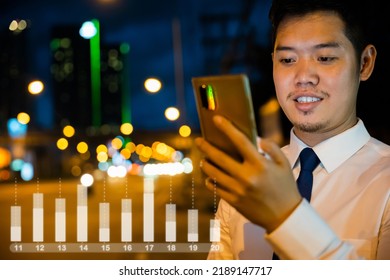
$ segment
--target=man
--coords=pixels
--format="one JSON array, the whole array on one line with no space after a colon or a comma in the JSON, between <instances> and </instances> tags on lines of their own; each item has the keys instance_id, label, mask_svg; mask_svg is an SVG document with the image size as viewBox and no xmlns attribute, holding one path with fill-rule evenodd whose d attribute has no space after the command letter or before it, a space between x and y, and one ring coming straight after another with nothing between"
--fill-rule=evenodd
<instances>
[{"instance_id":1,"label":"man","mask_svg":"<svg viewBox=\"0 0 390 280\"><path fill-rule=\"evenodd\" d=\"M289 145L280 150L277 145L267 140L262 140L260 146L270 157L263 157L230 122L219 116L214 119L216 126L232 140L243 157L243 162L237 162L201 138L196 139L196 144L207 157L201 163L202 170L208 176L206 187L216 192L221 198L216 216L221 222L221 252L210 252L209 259L271 259L274 253L281 259L390 259L390 147L371 137L356 112L356 100L360 82L368 79L373 72L376 56L376 47L364 41L359 21L345 1L319 0L274 0L269 16L273 25L273 76L277 98L281 107L293 125ZM307 147L311 147L320 162L313 172L312 189L308 196L298 189L295 181L301 169L300 152Z\"/></svg>"}]
</instances>

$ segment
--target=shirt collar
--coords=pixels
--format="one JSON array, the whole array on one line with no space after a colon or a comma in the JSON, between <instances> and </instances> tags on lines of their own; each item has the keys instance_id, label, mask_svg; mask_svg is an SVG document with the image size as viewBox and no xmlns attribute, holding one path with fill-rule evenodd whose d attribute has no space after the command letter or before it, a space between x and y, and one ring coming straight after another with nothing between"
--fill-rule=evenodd
<instances>
[{"instance_id":1,"label":"shirt collar","mask_svg":"<svg viewBox=\"0 0 390 280\"><path fill-rule=\"evenodd\" d=\"M312 147L321 161L321 165L325 168L328 173L332 172L334 170L354 154L368 142L371 137L365 127L363 121L359 119L357 124L349 129ZM288 153L286 154L291 164L292 169L297 164L299 155L300 153L307 145L298 138L291 129L290 136L290 144L288 148Z\"/></svg>"}]
</instances>

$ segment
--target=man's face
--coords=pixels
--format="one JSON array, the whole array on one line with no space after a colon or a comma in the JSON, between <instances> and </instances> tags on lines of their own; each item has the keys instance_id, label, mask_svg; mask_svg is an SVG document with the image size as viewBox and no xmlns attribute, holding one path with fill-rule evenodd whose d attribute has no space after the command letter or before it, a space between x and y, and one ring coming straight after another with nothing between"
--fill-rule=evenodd
<instances>
[{"instance_id":1,"label":"man's face","mask_svg":"<svg viewBox=\"0 0 390 280\"><path fill-rule=\"evenodd\" d=\"M303 17L295 17L287 18L281 22L278 29L273 54L273 74L276 92L279 103L287 116L294 126L294 133L304 141L315 135L323 140L339 133L353 126L356 122L356 100L359 83L359 66L353 46L344 33L344 24L336 14L325 12L319 12Z\"/></svg>"}]
</instances>

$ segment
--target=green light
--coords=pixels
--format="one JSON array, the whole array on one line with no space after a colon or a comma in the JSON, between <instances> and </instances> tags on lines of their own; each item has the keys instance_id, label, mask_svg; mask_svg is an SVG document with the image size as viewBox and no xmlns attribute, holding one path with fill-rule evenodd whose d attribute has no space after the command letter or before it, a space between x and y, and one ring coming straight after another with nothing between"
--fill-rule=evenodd
<instances>
[{"instance_id":1,"label":"green light","mask_svg":"<svg viewBox=\"0 0 390 280\"><path fill-rule=\"evenodd\" d=\"M123 54L125 54L129 53L130 49L130 45L127 43L122 43L120 46L120 52Z\"/></svg>"},{"instance_id":2,"label":"green light","mask_svg":"<svg viewBox=\"0 0 390 280\"><path fill-rule=\"evenodd\" d=\"M90 39L90 49L91 71L91 81L92 103L92 125L95 127L99 127L101 124L101 73L100 68L101 70L100 60L101 62L100 53L100 25L98 20L94 19L93 18L92 22L95 26L97 31L95 36Z\"/></svg>"},{"instance_id":3,"label":"green light","mask_svg":"<svg viewBox=\"0 0 390 280\"><path fill-rule=\"evenodd\" d=\"M128 54L130 51L130 45L127 43L122 43L120 46L120 52L122 52L124 64L123 62L122 81L123 81L122 86L122 98L121 115L122 123L130 123L132 122L131 113L131 95L129 81L130 73L129 75L128 62L127 64L128 58L129 60Z\"/></svg>"},{"instance_id":4,"label":"green light","mask_svg":"<svg viewBox=\"0 0 390 280\"><path fill-rule=\"evenodd\" d=\"M60 45L60 39L56 38L54 39L52 39L50 43L50 47L52 51L57 51L55 50L59 49Z\"/></svg>"},{"instance_id":5,"label":"green light","mask_svg":"<svg viewBox=\"0 0 390 280\"><path fill-rule=\"evenodd\" d=\"M214 91L211 85L207 85L206 90L207 99L208 103L208 109L211 110L215 110L216 108L215 98L214 95Z\"/></svg>"}]
</instances>

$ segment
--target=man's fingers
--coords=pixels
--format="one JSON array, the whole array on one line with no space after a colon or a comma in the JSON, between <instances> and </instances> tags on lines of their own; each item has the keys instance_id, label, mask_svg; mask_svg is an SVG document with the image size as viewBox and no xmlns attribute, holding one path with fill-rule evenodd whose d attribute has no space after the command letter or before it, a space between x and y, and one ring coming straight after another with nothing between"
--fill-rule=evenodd
<instances>
[{"instance_id":1,"label":"man's fingers","mask_svg":"<svg viewBox=\"0 0 390 280\"><path fill-rule=\"evenodd\" d=\"M247 136L243 133L232 123L222 116L216 115L213 119L214 123L219 130L223 133L230 139L241 155L244 159L250 161L257 158L256 149L255 145L250 141Z\"/></svg>"},{"instance_id":2,"label":"man's fingers","mask_svg":"<svg viewBox=\"0 0 390 280\"><path fill-rule=\"evenodd\" d=\"M278 165L290 166L290 164L288 160L282 151L277 144L271 141L264 139L262 139L260 143L261 147L261 148L270 158L270 159Z\"/></svg>"},{"instance_id":3,"label":"man's fingers","mask_svg":"<svg viewBox=\"0 0 390 280\"><path fill-rule=\"evenodd\" d=\"M244 191L242 187L236 187L238 186L237 181L228 174L227 174L223 171L222 171L216 166L206 160L202 160L201 163L201 167L202 171L210 178L207 181L209 182L208 185L214 184L214 185L217 189L221 189L228 193L235 196L239 196L243 195Z\"/></svg>"}]
</instances>

